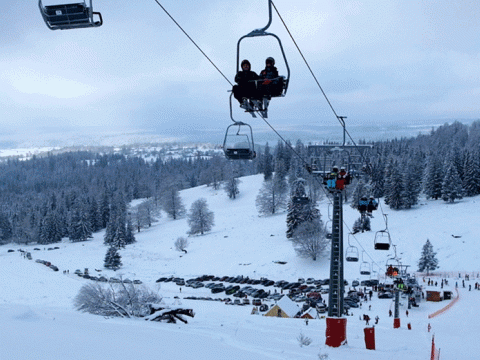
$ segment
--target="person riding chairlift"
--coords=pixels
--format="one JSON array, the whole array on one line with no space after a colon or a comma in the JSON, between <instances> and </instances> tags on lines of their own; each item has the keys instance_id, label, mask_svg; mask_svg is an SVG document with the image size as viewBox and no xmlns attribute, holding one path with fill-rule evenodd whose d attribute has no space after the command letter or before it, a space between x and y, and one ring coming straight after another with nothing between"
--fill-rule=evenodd
<instances>
[{"instance_id":1,"label":"person riding chairlift","mask_svg":"<svg viewBox=\"0 0 480 360\"><path fill-rule=\"evenodd\" d=\"M372 212L378 208L378 204L376 200L375 200L373 196L370 196L370 199L368 200L367 209L367 215L371 217L373 217L372 214Z\"/></svg>"},{"instance_id":2,"label":"person riding chairlift","mask_svg":"<svg viewBox=\"0 0 480 360\"><path fill-rule=\"evenodd\" d=\"M328 189L334 189L336 188L336 184L338 177L338 168L339 167L335 166L331 169L333 170L327 175L326 180L326 184Z\"/></svg>"},{"instance_id":3,"label":"person riding chairlift","mask_svg":"<svg viewBox=\"0 0 480 360\"><path fill-rule=\"evenodd\" d=\"M336 188L340 190L344 190L345 189L345 185L348 185L350 176L348 174L345 168L345 167L342 166L339 173L338 172L336 184Z\"/></svg>"},{"instance_id":4,"label":"person riding chairlift","mask_svg":"<svg viewBox=\"0 0 480 360\"><path fill-rule=\"evenodd\" d=\"M365 213L367 211L368 205L368 201L367 197L363 196L365 197L361 197L360 201L359 199L358 209L361 213Z\"/></svg>"},{"instance_id":5,"label":"person riding chairlift","mask_svg":"<svg viewBox=\"0 0 480 360\"><path fill-rule=\"evenodd\" d=\"M245 59L241 62L241 66L242 70L238 71L235 77L235 81L238 85L234 85L232 90L234 96L239 102L241 107L247 110L254 107L250 99L256 98L257 91L255 85L255 80L259 80L259 76L255 72L251 71L251 65L249 61Z\"/></svg>"},{"instance_id":6,"label":"person riding chairlift","mask_svg":"<svg viewBox=\"0 0 480 360\"><path fill-rule=\"evenodd\" d=\"M266 60L266 64L265 69L260 72L259 78L264 80L259 84L258 90L259 94L266 97L277 96L281 94L282 89L282 85L279 80L279 74L277 68L273 65L275 65L275 61L273 57L268 57Z\"/></svg>"}]
</instances>

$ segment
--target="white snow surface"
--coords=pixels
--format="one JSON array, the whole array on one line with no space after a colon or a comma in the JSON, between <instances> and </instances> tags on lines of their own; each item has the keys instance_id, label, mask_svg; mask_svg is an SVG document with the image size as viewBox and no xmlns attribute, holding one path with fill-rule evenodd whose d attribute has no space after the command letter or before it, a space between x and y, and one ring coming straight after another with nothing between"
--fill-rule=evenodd
<instances>
[{"instance_id":1,"label":"white snow surface","mask_svg":"<svg viewBox=\"0 0 480 360\"><path fill-rule=\"evenodd\" d=\"M401 328L395 329L387 311L393 308L392 299L378 299L375 293L371 302L364 303L362 309L352 309L354 315L347 317L347 344L338 348L325 346L325 319L310 320L307 325L303 319L275 318L251 314L253 306L235 306L216 301L185 300L186 295L226 297L225 293L213 294L206 288L194 289L169 283L155 283L159 277L175 275L186 279L206 274L221 276L243 275L252 278L268 277L273 280L322 279L330 277L328 255L316 261L297 257L291 243L285 238L286 212L271 216L259 216L255 207L255 200L263 180L262 174L241 178L240 195L232 201L224 191L204 186L182 191L181 196L188 210L195 199L204 198L215 215L215 224L212 231L202 236L190 236L187 255L174 250L174 241L189 230L186 219L172 220L163 215L160 221L136 234L137 242L120 251L123 267L115 273L102 267L107 248L103 243L103 232L94 235L94 240L82 243L70 243L65 239L58 250L48 250L43 246L30 245L26 246L8 245L0 247L1 288L0 293L0 360L26 360L191 359L200 360L223 359L318 359L318 354L328 354L328 359L360 359L381 360L430 359L432 333L442 359L480 359L480 344L477 340L480 328L477 310L480 298L480 291L473 289L479 269L478 239L480 226L478 213L480 197L468 198L450 204L422 199L419 205L409 211L394 211L382 204L383 211L388 214L388 227L403 263L411 265L410 271L416 270L422 247L429 238L436 252L440 267L435 273L449 277L449 286L444 288L454 290L455 282L459 283L459 300L447 311L432 319L427 316L446 306L449 302L421 302L420 307L410 309L406 318L406 303L401 306ZM187 317L188 323L167 324L136 319L106 318L76 311L73 306L73 299L81 287L90 281L74 275L74 269L85 269L98 274L141 280L146 286L162 295L166 304L174 304L178 295L181 306L195 310L195 318ZM379 264L372 268L383 274L387 259L393 255L393 251L375 251L373 247L375 232L386 228L379 209L372 220L372 231L355 235L351 243L365 249L362 260ZM375 328L376 350L366 350L364 338L365 321L359 319L363 313L381 318ZM360 263L345 262L345 276L348 282L370 278L359 274ZM347 202L344 207L345 235L359 215ZM319 205L324 221L328 220L328 202L324 198ZM312 345L300 347L298 339L300 333L312 339ZM61 268L57 273L34 259L47 260ZM27 260L18 251L6 252L20 248L32 252L33 260ZM458 272L469 273L471 277L464 289ZM419 282L425 286L423 278L419 275ZM430 277L440 283L441 277ZM430 322L432 331L426 331Z\"/></svg>"}]
</instances>

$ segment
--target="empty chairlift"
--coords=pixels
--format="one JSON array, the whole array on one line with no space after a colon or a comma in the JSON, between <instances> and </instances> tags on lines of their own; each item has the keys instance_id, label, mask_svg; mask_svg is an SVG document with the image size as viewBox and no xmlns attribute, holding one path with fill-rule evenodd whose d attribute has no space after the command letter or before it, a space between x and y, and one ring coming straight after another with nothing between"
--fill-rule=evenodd
<instances>
[{"instance_id":1,"label":"empty chairlift","mask_svg":"<svg viewBox=\"0 0 480 360\"><path fill-rule=\"evenodd\" d=\"M358 262L359 260L359 255L358 248L352 245L351 246L350 239L351 234L349 234L348 239L348 246L346 250L346 253L345 258L347 262Z\"/></svg>"},{"instance_id":2,"label":"empty chairlift","mask_svg":"<svg viewBox=\"0 0 480 360\"><path fill-rule=\"evenodd\" d=\"M52 30L63 30L83 28L102 26L103 22L101 14L93 11L92 0L89 1L89 7L85 1L81 2L53 5L43 5L41 0L38 1L39 8L42 16L48 28Z\"/></svg>"},{"instance_id":3,"label":"empty chairlift","mask_svg":"<svg viewBox=\"0 0 480 360\"><path fill-rule=\"evenodd\" d=\"M362 253L362 262L360 268L360 274L363 275L369 275L371 274L371 270L370 263L367 262L363 260L363 251Z\"/></svg>"},{"instance_id":4,"label":"empty chairlift","mask_svg":"<svg viewBox=\"0 0 480 360\"><path fill-rule=\"evenodd\" d=\"M251 126L245 123L241 122L235 122L229 126L226 131L223 147L224 153L226 158L230 160L252 160L256 157L256 153L254 148L253 137Z\"/></svg>"},{"instance_id":5,"label":"empty chairlift","mask_svg":"<svg viewBox=\"0 0 480 360\"><path fill-rule=\"evenodd\" d=\"M391 241L390 235L388 231L386 230L381 230L376 232L375 236L374 245L375 250L388 250L390 249Z\"/></svg>"}]
</instances>

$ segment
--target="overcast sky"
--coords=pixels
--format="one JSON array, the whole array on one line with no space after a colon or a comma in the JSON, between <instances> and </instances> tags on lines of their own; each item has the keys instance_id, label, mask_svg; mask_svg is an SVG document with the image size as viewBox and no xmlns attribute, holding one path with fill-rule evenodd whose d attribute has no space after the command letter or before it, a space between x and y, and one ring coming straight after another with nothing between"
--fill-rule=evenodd
<instances>
[{"instance_id":1,"label":"overcast sky","mask_svg":"<svg viewBox=\"0 0 480 360\"><path fill-rule=\"evenodd\" d=\"M39 131L62 133L76 131L108 129L114 131L136 130L181 137L183 132L224 130L231 122L229 115L229 84L176 26L154 0L119 1L115 0L94 0L93 9L102 13L104 24L101 28L51 32L42 20L36 0L20 1L0 0L2 19L0 23L0 133L20 137ZM275 4L338 114L347 116L349 125L480 118L480 1L359 0L355 1L275 0ZM238 39L252 30L266 25L268 18L268 0L159 0L232 83L235 75ZM291 71L291 83L286 97L271 100L269 121L277 127L318 125L335 126L337 121L274 10L272 25L268 30L281 38ZM280 73L286 73L275 38L268 37L244 40L240 57L251 59L253 71L260 72L267 56L275 56ZM233 114L236 119L253 123L250 116L241 112L236 103ZM51 0L44 0L44 5L59 4ZM254 120L259 127L262 120Z\"/></svg>"}]
</instances>

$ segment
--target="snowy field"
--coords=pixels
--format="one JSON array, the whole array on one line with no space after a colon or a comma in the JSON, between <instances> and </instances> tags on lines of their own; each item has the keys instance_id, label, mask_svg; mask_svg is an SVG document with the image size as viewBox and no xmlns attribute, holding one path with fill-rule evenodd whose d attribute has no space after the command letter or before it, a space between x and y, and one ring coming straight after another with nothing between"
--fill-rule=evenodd
<instances>
[{"instance_id":1,"label":"snowy field","mask_svg":"<svg viewBox=\"0 0 480 360\"><path fill-rule=\"evenodd\" d=\"M479 267L478 235L480 228L478 213L480 197L463 199L453 204L422 199L415 209L407 211L394 211L382 204L383 211L388 213L388 227L400 258L415 272L422 248L428 238L437 254L440 267L436 273L449 273L449 286L453 290L459 272L474 274L459 291L460 298L449 310L430 320L427 316L446 306L448 302L421 302L420 307L410 309L407 318L405 301L401 307L401 327L393 330L393 318L388 318L388 311L393 308L392 300L374 298L360 309L354 309L347 321L347 345L337 348L325 347L325 319L310 320L275 318L251 314L253 306L236 306L214 301L185 300L188 295L220 297L204 288L194 289L169 283L155 283L159 277L175 275L186 279L206 274L231 276L235 275L291 281L303 278L325 279L329 277L329 264L327 258L314 261L297 257L291 244L285 237L286 212L267 217L259 217L255 207L255 200L263 179L262 175L241 178L240 193L237 199L231 201L223 190L216 191L204 186L183 191L181 195L187 210L196 199L204 198L215 215L215 225L209 234L189 237L188 255L174 250L174 241L188 231L186 219L173 221L164 216L151 228L136 234L137 243L120 251L123 267L115 273L102 267L107 248L103 244L103 232L96 234L92 241L72 244L67 241L58 244L58 250L33 250L37 245L21 246L32 254L33 260L26 260L17 250L19 246L8 245L0 247L0 263L2 284L0 292L0 360L52 360L193 359L197 360L226 359L318 359L318 354L328 354L328 359L413 360L429 360L432 334L441 353L440 359L480 359L480 345L476 337L480 330L477 307L480 302L480 291L473 291ZM85 268L108 277L114 276L141 280L146 286L162 295L166 304L178 304L194 310L195 318L187 318L188 323L167 324L136 319L105 318L76 311L71 302L82 286L90 281L76 276L73 271ZM387 258L393 256L393 251L374 251L373 246L375 231L386 228L379 209L372 220L372 231L355 235L351 242L360 249L364 248L363 260L374 263L373 270L380 274L384 271ZM381 318L375 327L376 350L365 350L362 314ZM345 263L345 276L348 282L370 278L359 274L360 263ZM348 203L344 207L345 235L359 215ZM300 333L312 339L311 345L300 347L298 339ZM45 259L60 268L55 272L34 260ZM325 222L328 218L328 206L325 198L319 206ZM431 333L426 330L429 322L432 328Z\"/></svg>"}]
</instances>

